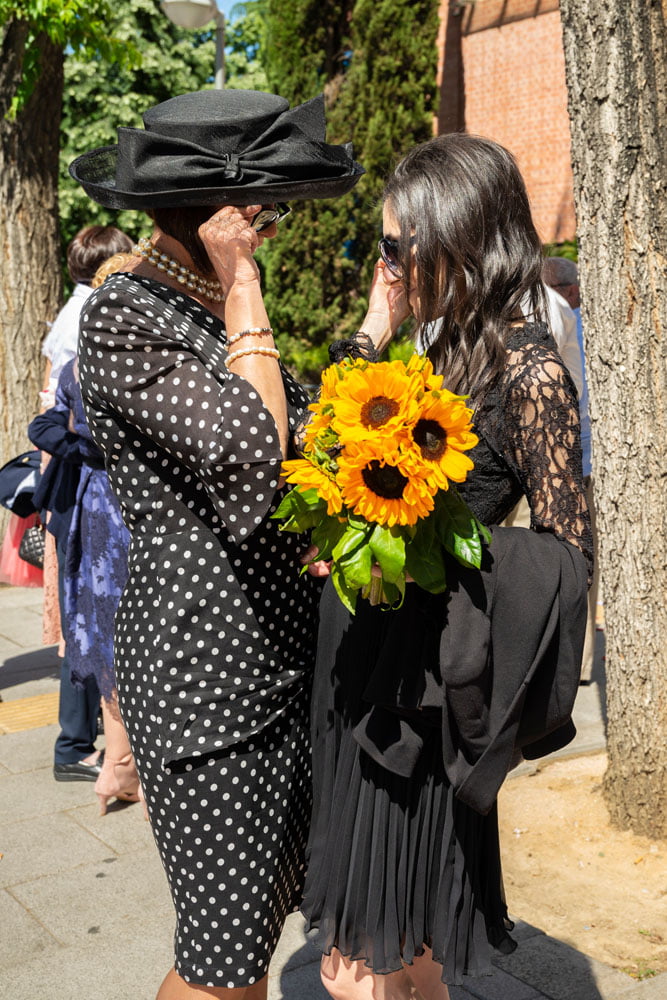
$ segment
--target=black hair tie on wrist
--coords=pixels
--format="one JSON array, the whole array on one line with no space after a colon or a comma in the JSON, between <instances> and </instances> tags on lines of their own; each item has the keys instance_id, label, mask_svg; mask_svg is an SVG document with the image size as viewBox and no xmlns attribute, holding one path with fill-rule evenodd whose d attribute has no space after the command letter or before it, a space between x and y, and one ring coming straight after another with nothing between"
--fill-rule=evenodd
<instances>
[{"instance_id":1,"label":"black hair tie on wrist","mask_svg":"<svg viewBox=\"0 0 667 1000\"><path fill-rule=\"evenodd\" d=\"M329 345L328 351L330 363L335 364L339 363L346 358L356 359L361 358L373 363L377 362L380 356L369 335L357 330L350 338L336 341Z\"/></svg>"}]
</instances>

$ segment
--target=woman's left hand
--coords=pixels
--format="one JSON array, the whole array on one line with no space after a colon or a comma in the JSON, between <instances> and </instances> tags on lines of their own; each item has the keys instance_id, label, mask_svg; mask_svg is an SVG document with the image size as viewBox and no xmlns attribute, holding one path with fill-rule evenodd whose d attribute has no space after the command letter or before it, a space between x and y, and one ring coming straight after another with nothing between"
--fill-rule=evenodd
<instances>
[{"instance_id":1,"label":"woman's left hand","mask_svg":"<svg viewBox=\"0 0 667 1000\"><path fill-rule=\"evenodd\" d=\"M301 557L302 564L307 565L307 570L309 574L315 577L325 577L330 575L330 571L331 563L324 560L320 560L312 561L318 552L317 546L311 545Z\"/></svg>"},{"instance_id":2,"label":"woman's left hand","mask_svg":"<svg viewBox=\"0 0 667 1000\"><path fill-rule=\"evenodd\" d=\"M224 206L199 227L198 232L218 277L224 293L228 295L232 287L252 284L259 282L260 274L253 255L263 239L251 226L251 220L261 208L261 204L248 206Z\"/></svg>"},{"instance_id":3,"label":"woman's left hand","mask_svg":"<svg viewBox=\"0 0 667 1000\"><path fill-rule=\"evenodd\" d=\"M360 330L371 337L376 348L380 351L389 343L401 324L411 314L403 281L395 276L380 258L376 263L369 295L369 304L365 319L361 325Z\"/></svg>"}]
</instances>

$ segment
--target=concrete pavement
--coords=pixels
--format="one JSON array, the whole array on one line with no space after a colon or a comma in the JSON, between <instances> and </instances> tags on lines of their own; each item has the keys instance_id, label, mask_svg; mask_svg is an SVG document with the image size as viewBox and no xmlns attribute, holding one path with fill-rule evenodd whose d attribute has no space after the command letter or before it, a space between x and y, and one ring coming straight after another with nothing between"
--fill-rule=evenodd
<instances>
[{"instance_id":1,"label":"concrete pavement","mask_svg":"<svg viewBox=\"0 0 667 1000\"><path fill-rule=\"evenodd\" d=\"M0 816L0 997L16 1000L152 1000L172 959L173 909L148 824L143 819L140 806L115 804L104 817L99 817L91 782L57 783L52 778L52 750L57 730L54 713L57 701L58 667L55 648L41 647L41 591L0 586ZM517 932L521 944L514 955L498 960L495 975L450 989L452 1000L667 1000L667 973L641 983L590 958L519 920ZM293 915L288 921L270 972L270 1000L327 1000L318 978L318 952L305 936L300 915ZM592 685L580 689L576 707L577 739L567 752L586 753L604 747L604 705L603 638L601 633Z\"/></svg>"}]
</instances>

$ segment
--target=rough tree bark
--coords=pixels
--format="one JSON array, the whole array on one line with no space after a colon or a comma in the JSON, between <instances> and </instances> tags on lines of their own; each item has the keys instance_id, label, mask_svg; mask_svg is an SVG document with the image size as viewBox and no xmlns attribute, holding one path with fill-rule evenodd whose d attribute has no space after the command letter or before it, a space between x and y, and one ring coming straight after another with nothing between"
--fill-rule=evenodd
<instances>
[{"instance_id":1,"label":"rough tree bark","mask_svg":"<svg viewBox=\"0 0 667 1000\"><path fill-rule=\"evenodd\" d=\"M561 0L580 251L583 326L589 367L596 503L605 607L609 764L604 792L614 824L653 837L667 837L667 323L667 0Z\"/></svg>"},{"instance_id":2,"label":"rough tree bark","mask_svg":"<svg viewBox=\"0 0 667 1000\"><path fill-rule=\"evenodd\" d=\"M41 342L61 303L62 279L58 266L60 251L57 215L59 130L63 87L63 51L43 36L37 39L41 70L37 86L26 105L13 122L6 116L18 84L28 29L25 22L11 21L0 29L0 251L2 255L0 296L0 463L29 447L26 426L38 410L38 395L43 375L43 360L40 355Z\"/></svg>"}]
</instances>

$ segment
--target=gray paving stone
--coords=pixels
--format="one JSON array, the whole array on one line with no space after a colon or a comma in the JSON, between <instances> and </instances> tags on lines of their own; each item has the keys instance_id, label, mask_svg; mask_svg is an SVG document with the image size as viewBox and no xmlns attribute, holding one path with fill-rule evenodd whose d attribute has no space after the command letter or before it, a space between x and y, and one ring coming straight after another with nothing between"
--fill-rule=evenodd
<instances>
[{"instance_id":1,"label":"gray paving stone","mask_svg":"<svg viewBox=\"0 0 667 1000\"><path fill-rule=\"evenodd\" d=\"M2 805L0 811L0 829L9 822L20 822L39 816L45 816L95 802L94 785L93 781L57 782L53 779L52 764L30 772L9 775L2 780ZM9 739L13 734L0 736L0 740Z\"/></svg>"},{"instance_id":2,"label":"gray paving stone","mask_svg":"<svg viewBox=\"0 0 667 1000\"><path fill-rule=\"evenodd\" d=\"M330 1000L330 996L324 988L321 982L319 972L319 962L290 969L282 969L273 962L269 975L268 1000Z\"/></svg>"},{"instance_id":3,"label":"gray paving stone","mask_svg":"<svg viewBox=\"0 0 667 1000\"><path fill-rule=\"evenodd\" d=\"M24 966L36 956L52 952L59 947L57 939L46 930L9 892L2 890L0 896L0 969L4 970L8 965ZM5 972L0 975L3 992L6 987ZM4 996L14 997L13 992L9 991Z\"/></svg>"},{"instance_id":4,"label":"gray paving stone","mask_svg":"<svg viewBox=\"0 0 667 1000\"><path fill-rule=\"evenodd\" d=\"M0 614L4 620L6 616L6 611L10 616L13 609L28 609L37 610L40 614L43 606L43 592L42 588L38 587L27 588L23 587L9 587L4 585L0 585Z\"/></svg>"},{"instance_id":5,"label":"gray paving stone","mask_svg":"<svg viewBox=\"0 0 667 1000\"><path fill-rule=\"evenodd\" d=\"M47 766L51 767L53 762L54 744L60 728L56 725L51 725L16 733L0 735L0 764L4 765L11 773L17 774L33 771Z\"/></svg>"},{"instance_id":6,"label":"gray paving stone","mask_svg":"<svg viewBox=\"0 0 667 1000\"><path fill-rule=\"evenodd\" d=\"M498 959L497 964L501 969L539 991L552 1000L605 1000L615 991L619 994L627 986L630 977L583 954L563 943L545 935L532 937L525 941L512 955Z\"/></svg>"},{"instance_id":7,"label":"gray paving stone","mask_svg":"<svg viewBox=\"0 0 667 1000\"><path fill-rule=\"evenodd\" d=\"M30 649L40 647L42 639L42 613L40 607L22 606L3 614L0 625L0 637L4 640L15 644L21 649Z\"/></svg>"},{"instance_id":8,"label":"gray paving stone","mask_svg":"<svg viewBox=\"0 0 667 1000\"><path fill-rule=\"evenodd\" d=\"M319 950L305 933L305 921L301 914L295 913L288 916L271 965L290 971L313 962L319 966L321 954Z\"/></svg>"},{"instance_id":9,"label":"gray paving stone","mask_svg":"<svg viewBox=\"0 0 667 1000\"><path fill-rule=\"evenodd\" d=\"M40 923L66 946L73 946L79 941L85 941L88 934L111 939L131 926L139 936L149 922L154 929L160 926L163 938L171 943L174 927L174 912L165 876L156 851L152 848L121 857L110 855L104 860L83 865L64 873L42 877L13 888L13 895Z\"/></svg>"},{"instance_id":10,"label":"gray paving stone","mask_svg":"<svg viewBox=\"0 0 667 1000\"><path fill-rule=\"evenodd\" d=\"M502 969L497 969L494 975L471 980L464 983L465 987L476 1000L539 1000L541 994L534 986L506 973Z\"/></svg>"},{"instance_id":11,"label":"gray paving stone","mask_svg":"<svg viewBox=\"0 0 667 1000\"><path fill-rule=\"evenodd\" d=\"M634 982L628 991L622 994L610 993L605 1000L667 1000L667 972L650 979L639 982Z\"/></svg>"},{"instance_id":12,"label":"gray paving stone","mask_svg":"<svg viewBox=\"0 0 667 1000\"><path fill-rule=\"evenodd\" d=\"M37 817L24 822L5 825L0 831L0 850L3 856L0 862L0 888L14 887L34 879L36 871L42 876L66 872L82 864L100 862L110 854L109 847L77 824L64 813L51 816Z\"/></svg>"},{"instance_id":13,"label":"gray paving stone","mask_svg":"<svg viewBox=\"0 0 667 1000\"><path fill-rule=\"evenodd\" d=\"M107 813L101 817L99 813L99 806L96 799L94 804L82 806L67 811L66 815L81 828L104 844L116 854L130 854L145 850L157 851L150 825L144 818L143 810L140 803L126 803L114 801L109 804Z\"/></svg>"},{"instance_id":14,"label":"gray paving stone","mask_svg":"<svg viewBox=\"0 0 667 1000\"><path fill-rule=\"evenodd\" d=\"M4 701L59 690L60 668L56 647L42 647L23 651L19 646L9 646L0 639L0 689Z\"/></svg>"},{"instance_id":15,"label":"gray paving stone","mask_svg":"<svg viewBox=\"0 0 667 1000\"><path fill-rule=\"evenodd\" d=\"M171 940L163 935L161 927L155 928L148 918L142 927L132 925L110 936L92 935L70 947L60 946L41 955L33 954L29 961L1 971L2 995L9 1000L108 1000L153 1000L162 980L173 963Z\"/></svg>"}]
</instances>

